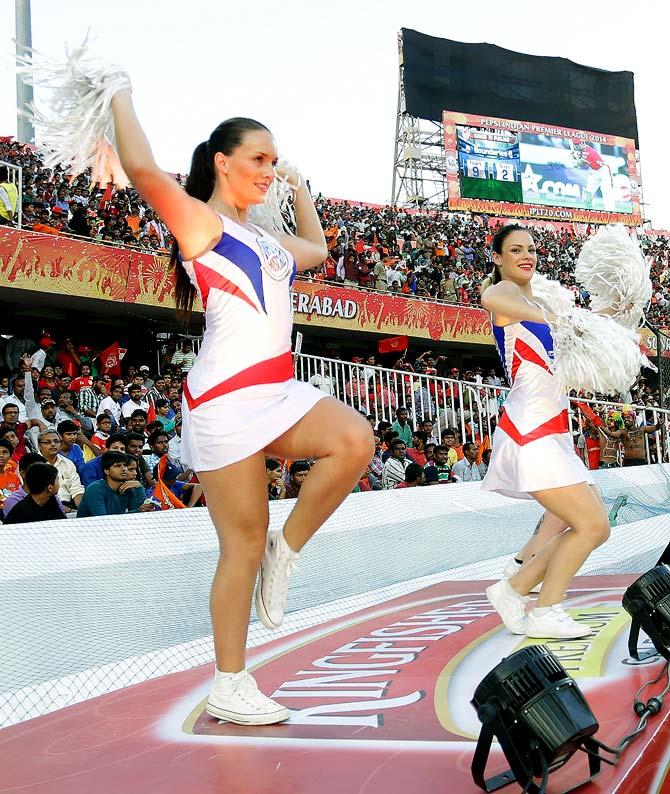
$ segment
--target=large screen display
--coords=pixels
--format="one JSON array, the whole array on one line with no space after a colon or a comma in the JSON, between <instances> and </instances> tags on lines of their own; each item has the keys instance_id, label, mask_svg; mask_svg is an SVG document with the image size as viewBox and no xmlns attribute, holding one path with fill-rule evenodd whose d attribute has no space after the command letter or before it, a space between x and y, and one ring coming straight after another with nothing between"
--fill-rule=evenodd
<instances>
[{"instance_id":1,"label":"large screen display","mask_svg":"<svg viewBox=\"0 0 670 794\"><path fill-rule=\"evenodd\" d=\"M493 118L445 111L444 118L449 209L584 222L619 222L632 225L641 224L638 175L634 140L620 137L535 123Z\"/></svg>"}]
</instances>

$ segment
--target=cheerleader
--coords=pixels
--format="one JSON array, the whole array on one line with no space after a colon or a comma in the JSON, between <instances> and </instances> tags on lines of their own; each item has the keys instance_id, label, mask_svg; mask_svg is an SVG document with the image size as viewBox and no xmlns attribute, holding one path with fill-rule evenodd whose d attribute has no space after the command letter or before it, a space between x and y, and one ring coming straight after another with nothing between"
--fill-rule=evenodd
<instances>
[{"instance_id":1,"label":"cheerleader","mask_svg":"<svg viewBox=\"0 0 670 794\"><path fill-rule=\"evenodd\" d=\"M291 348L292 310L290 286L297 272L319 266L327 256L326 242L308 189L297 171L279 167L275 140L266 126L248 118L232 118L220 124L195 150L185 189L169 174L159 168L132 106L129 77L121 68L92 60L85 42L62 62L23 59L23 79L57 88L50 115L35 114L43 130L49 163L60 163L73 174L92 166L94 182L131 183L163 220L176 240L172 255L176 281L175 301L182 318L188 318L197 295L203 303L206 329L198 357L185 382L183 399L182 460L197 472L218 537L221 551L212 585L210 603L216 661L215 677L206 708L213 717L241 724L269 724L288 720L289 710L260 692L245 666L245 650L251 603L257 574L256 608L260 622L272 630L282 624L289 573L300 550L355 486L374 453L371 428L360 414L319 390L294 378ZM317 459L282 530L270 533L265 455L287 459ZM281 191L292 191L296 234L282 230L280 213L276 212Z\"/></svg>"},{"instance_id":2,"label":"cheerleader","mask_svg":"<svg viewBox=\"0 0 670 794\"><path fill-rule=\"evenodd\" d=\"M482 305L490 313L495 342L512 386L493 437L491 461L481 488L515 498L534 499L546 510L536 536L526 546L507 579L488 587L487 596L510 631L536 638L579 638L591 633L589 628L571 618L561 605L568 585L590 553L609 537L609 524L606 509L589 471L574 451L568 416L569 402L558 381L556 364L560 351L554 349L556 332L560 334L564 352L576 338L585 351L590 339L589 312L573 309L558 322L557 313L565 309L565 304L551 312L550 290L544 287L545 299L539 302L533 290L541 285L535 273L538 258L532 234L518 225L508 225L499 230L492 242L494 266L492 284L482 292ZM627 332L610 318L594 316L598 332L612 333L611 324L622 339ZM535 608L526 616L524 609L530 590L543 581ZM634 367L639 367L639 351L631 354ZM588 370L591 362L584 361L581 369ZM627 375L632 383L636 373Z\"/></svg>"}]
</instances>

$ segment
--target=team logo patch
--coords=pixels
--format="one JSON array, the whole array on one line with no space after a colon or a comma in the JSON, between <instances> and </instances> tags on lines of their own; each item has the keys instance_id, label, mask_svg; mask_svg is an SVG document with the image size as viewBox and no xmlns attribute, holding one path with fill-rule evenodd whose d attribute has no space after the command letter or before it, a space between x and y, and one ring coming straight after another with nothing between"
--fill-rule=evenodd
<instances>
[{"instance_id":1,"label":"team logo patch","mask_svg":"<svg viewBox=\"0 0 670 794\"><path fill-rule=\"evenodd\" d=\"M271 278L276 281L283 281L290 275L293 265L292 257L283 249L275 243L264 238L259 238L258 243L261 253L261 263L263 271Z\"/></svg>"}]
</instances>

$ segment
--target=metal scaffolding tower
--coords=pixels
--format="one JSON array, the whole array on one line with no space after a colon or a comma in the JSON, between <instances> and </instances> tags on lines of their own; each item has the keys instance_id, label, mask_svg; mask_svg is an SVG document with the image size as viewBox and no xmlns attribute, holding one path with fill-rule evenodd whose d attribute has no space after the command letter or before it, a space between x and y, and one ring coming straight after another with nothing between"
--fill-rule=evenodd
<instances>
[{"instance_id":1,"label":"metal scaffolding tower","mask_svg":"<svg viewBox=\"0 0 670 794\"><path fill-rule=\"evenodd\" d=\"M399 70L396 132L392 186L392 203L399 205L418 207L428 203L439 208L446 208L447 196L447 186L445 170L444 131L442 123L418 118L408 114L406 108L403 77L404 73L402 42L402 34L398 34L399 54Z\"/></svg>"}]
</instances>

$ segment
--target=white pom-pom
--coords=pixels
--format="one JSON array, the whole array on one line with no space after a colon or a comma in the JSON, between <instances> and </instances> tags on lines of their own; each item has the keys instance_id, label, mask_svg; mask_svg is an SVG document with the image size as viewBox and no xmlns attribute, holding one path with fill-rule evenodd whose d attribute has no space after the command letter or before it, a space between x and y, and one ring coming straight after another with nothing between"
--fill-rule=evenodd
<instances>
[{"instance_id":1,"label":"white pom-pom","mask_svg":"<svg viewBox=\"0 0 670 794\"><path fill-rule=\"evenodd\" d=\"M32 104L29 115L41 132L40 149L44 164L48 169L60 164L67 173L75 175L95 166L102 156L105 143L114 145L113 121L111 107L112 97L120 91L131 87L128 75L121 67L100 61L91 56L87 36L82 44L71 51L66 49L65 60L61 61L44 56L33 50L30 55L16 57L19 64L17 71L25 81L50 92L46 110L42 111Z\"/></svg>"},{"instance_id":2,"label":"white pom-pom","mask_svg":"<svg viewBox=\"0 0 670 794\"><path fill-rule=\"evenodd\" d=\"M539 301L546 309L554 314L564 314L573 310L575 305L575 296L570 290L564 287L557 281L549 279L543 275L536 272L531 279L531 290L533 294L533 298Z\"/></svg>"},{"instance_id":3,"label":"white pom-pom","mask_svg":"<svg viewBox=\"0 0 670 794\"><path fill-rule=\"evenodd\" d=\"M640 349L638 332L623 326L611 317L595 314L590 311L575 307L570 313L558 315L550 321L555 353L554 366L557 393L564 394L574 390L606 394L618 394L626 392L635 381L641 366L652 366Z\"/></svg>"},{"instance_id":4,"label":"white pom-pom","mask_svg":"<svg viewBox=\"0 0 670 794\"><path fill-rule=\"evenodd\" d=\"M278 173L266 195L264 203L250 207L248 214L249 220L272 234L295 234L294 194L300 187L300 176L297 177L297 184L292 184L288 176L292 172L297 173L296 169L284 160L280 160L276 167ZM279 174L288 174L281 177Z\"/></svg>"},{"instance_id":5,"label":"white pom-pom","mask_svg":"<svg viewBox=\"0 0 670 794\"><path fill-rule=\"evenodd\" d=\"M637 328L641 324L652 293L649 264L638 247L622 225L602 226L596 234L585 243L578 258L575 270L575 278L591 295L592 310L613 309L615 318L629 328Z\"/></svg>"}]
</instances>

